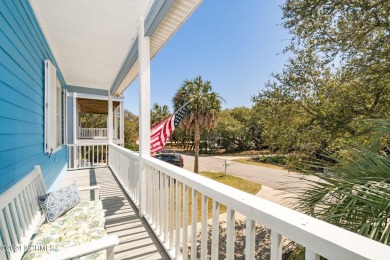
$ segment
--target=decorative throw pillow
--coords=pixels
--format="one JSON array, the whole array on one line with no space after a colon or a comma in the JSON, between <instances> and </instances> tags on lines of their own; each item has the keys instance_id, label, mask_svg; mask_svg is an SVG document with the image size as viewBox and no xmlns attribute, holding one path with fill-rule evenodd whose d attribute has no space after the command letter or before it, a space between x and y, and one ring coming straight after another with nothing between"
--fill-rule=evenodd
<instances>
[{"instance_id":1,"label":"decorative throw pillow","mask_svg":"<svg viewBox=\"0 0 390 260\"><path fill-rule=\"evenodd\" d=\"M75 182L73 182L68 185L60 189L38 197L38 202L44 213L48 222L52 222L67 211L72 208L80 202L80 194Z\"/></svg>"}]
</instances>

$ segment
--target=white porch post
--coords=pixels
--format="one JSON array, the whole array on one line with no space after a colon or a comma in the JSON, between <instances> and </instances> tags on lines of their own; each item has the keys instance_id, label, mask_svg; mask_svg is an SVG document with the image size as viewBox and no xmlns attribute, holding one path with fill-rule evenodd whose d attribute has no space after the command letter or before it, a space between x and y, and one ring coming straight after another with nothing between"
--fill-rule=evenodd
<instances>
[{"instance_id":1,"label":"white porch post","mask_svg":"<svg viewBox=\"0 0 390 260\"><path fill-rule=\"evenodd\" d=\"M77 116L78 118L78 111L77 113L78 108L76 96L76 93L73 93L73 142L71 143L76 144L77 142L77 132L79 128L78 127ZM73 146L72 154L73 156L71 164L72 167L77 167L77 160L78 156L77 153L76 146ZM69 162L68 163L69 165Z\"/></svg>"},{"instance_id":2,"label":"white porch post","mask_svg":"<svg viewBox=\"0 0 390 260\"><path fill-rule=\"evenodd\" d=\"M123 99L120 103L120 135L119 137L121 141L121 144L122 142L124 147L124 103Z\"/></svg>"},{"instance_id":3,"label":"white porch post","mask_svg":"<svg viewBox=\"0 0 390 260\"><path fill-rule=\"evenodd\" d=\"M110 93L110 91L108 91L108 116L107 125L108 137L109 143L112 143L113 141L113 106L112 97Z\"/></svg>"},{"instance_id":4,"label":"white porch post","mask_svg":"<svg viewBox=\"0 0 390 260\"><path fill-rule=\"evenodd\" d=\"M143 217L147 211L145 210L146 204L146 167L143 161L143 157L150 156L150 38L144 36L144 18L140 16L139 20L138 43L138 54L139 76L139 115L139 147L140 161L139 165L140 181L140 216Z\"/></svg>"},{"instance_id":5,"label":"white porch post","mask_svg":"<svg viewBox=\"0 0 390 260\"><path fill-rule=\"evenodd\" d=\"M114 133L113 138L118 139L118 108L117 106L114 110Z\"/></svg>"},{"instance_id":6,"label":"white porch post","mask_svg":"<svg viewBox=\"0 0 390 260\"><path fill-rule=\"evenodd\" d=\"M79 128L78 127L78 122L77 120L78 114L77 112L78 108L76 96L76 93L73 93L73 144L77 143L76 142L77 136L77 132Z\"/></svg>"}]
</instances>

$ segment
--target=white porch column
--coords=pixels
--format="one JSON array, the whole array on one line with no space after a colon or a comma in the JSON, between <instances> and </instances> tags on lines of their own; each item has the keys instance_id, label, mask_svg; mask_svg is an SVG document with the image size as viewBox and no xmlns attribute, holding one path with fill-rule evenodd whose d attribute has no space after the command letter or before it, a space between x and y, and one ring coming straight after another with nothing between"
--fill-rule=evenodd
<instances>
[{"instance_id":1,"label":"white porch column","mask_svg":"<svg viewBox=\"0 0 390 260\"><path fill-rule=\"evenodd\" d=\"M77 120L78 114L77 112L78 108L76 96L76 93L73 93L73 144L76 144L76 140L78 137L77 132L78 134L78 122Z\"/></svg>"},{"instance_id":2,"label":"white porch column","mask_svg":"<svg viewBox=\"0 0 390 260\"><path fill-rule=\"evenodd\" d=\"M114 133L113 137L114 139L118 139L118 108L117 106L114 110Z\"/></svg>"},{"instance_id":3,"label":"white porch column","mask_svg":"<svg viewBox=\"0 0 390 260\"><path fill-rule=\"evenodd\" d=\"M113 141L113 106L112 97L110 93L110 91L108 91L108 116L107 125L108 137L109 143L112 143Z\"/></svg>"},{"instance_id":4,"label":"white porch column","mask_svg":"<svg viewBox=\"0 0 390 260\"><path fill-rule=\"evenodd\" d=\"M122 142L124 147L124 103L123 99L120 103L120 133L119 137L121 141L121 144Z\"/></svg>"},{"instance_id":5,"label":"white porch column","mask_svg":"<svg viewBox=\"0 0 390 260\"><path fill-rule=\"evenodd\" d=\"M139 20L138 43L138 54L139 76L139 136L139 147L140 161L139 165L140 181L140 210L139 212L141 217L145 216L146 198L146 168L143 162L143 157L150 156L150 38L144 36L144 18L140 16Z\"/></svg>"}]
</instances>

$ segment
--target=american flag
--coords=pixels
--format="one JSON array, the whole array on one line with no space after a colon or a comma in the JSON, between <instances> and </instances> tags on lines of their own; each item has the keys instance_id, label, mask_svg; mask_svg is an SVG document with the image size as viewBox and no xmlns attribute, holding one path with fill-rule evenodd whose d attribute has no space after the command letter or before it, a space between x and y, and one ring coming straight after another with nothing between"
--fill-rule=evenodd
<instances>
[{"instance_id":1,"label":"american flag","mask_svg":"<svg viewBox=\"0 0 390 260\"><path fill-rule=\"evenodd\" d=\"M151 128L151 135L150 146L151 144L150 150L151 154L157 153L163 149L169 136L170 136L179 124L186 112L187 108L189 102L183 106L179 109L173 114L171 116L156 124Z\"/></svg>"}]
</instances>

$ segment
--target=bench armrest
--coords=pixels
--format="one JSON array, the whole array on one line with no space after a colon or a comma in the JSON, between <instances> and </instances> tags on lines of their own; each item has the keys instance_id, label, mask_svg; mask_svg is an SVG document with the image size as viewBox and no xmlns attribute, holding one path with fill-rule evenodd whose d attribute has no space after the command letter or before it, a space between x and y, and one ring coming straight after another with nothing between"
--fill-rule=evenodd
<instances>
[{"instance_id":1,"label":"bench armrest","mask_svg":"<svg viewBox=\"0 0 390 260\"><path fill-rule=\"evenodd\" d=\"M98 185L94 185L96 186L89 186L81 187L80 186L79 191L94 190L95 200L100 200L100 186Z\"/></svg>"},{"instance_id":2,"label":"bench armrest","mask_svg":"<svg viewBox=\"0 0 390 260\"><path fill-rule=\"evenodd\" d=\"M59 260L71 259L91 254L102 250L106 250L108 260L114 260L114 248L119 242L118 237L114 235L115 236L109 236L87 243L67 248L57 252L49 254L41 259L44 260L50 260L54 259Z\"/></svg>"}]
</instances>

